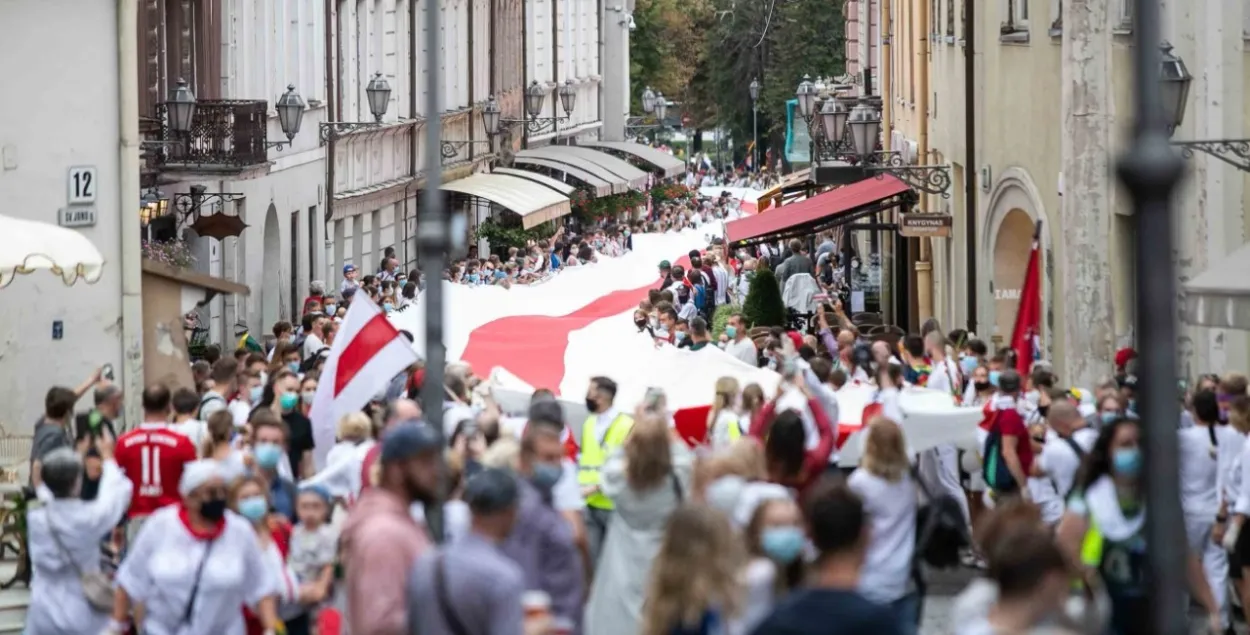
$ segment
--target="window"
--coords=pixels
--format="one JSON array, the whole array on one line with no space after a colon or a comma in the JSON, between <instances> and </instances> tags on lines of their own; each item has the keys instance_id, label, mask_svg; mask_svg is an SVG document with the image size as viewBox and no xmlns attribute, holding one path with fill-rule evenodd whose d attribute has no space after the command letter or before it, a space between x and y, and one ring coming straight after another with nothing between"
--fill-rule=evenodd
<instances>
[{"instance_id":1,"label":"window","mask_svg":"<svg viewBox=\"0 0 1250 635\"><path fill-rule=\"evenodd\" d=\"M1025 43L1029 42L1028 31L1029 9L1028 0L1003 0L1006 19L1000 27L1000 42Z\"/></svg>"},{"instance_id":2,"label":"window","mask_svg":"<svg viewBox=\"0 0 1250 635\"><path fill-rule=\"evenodd\" d=\"M296 209L290 214L290 297L292 310L291 316L302 316L301 289L299 282L300 269L299 264L300 220L300 210Z\"/></svg>"},{"instance_id":3,"label":"window","mask_svg":"<svg viewBox=\"0 0 1250 635\"><path fill-rule=\"evenodd\" d=\"M1118 10L1118 23L1114 31L1124 33L1131 32L1133 24L1133 0L1117 0Z\"/></svg>"},{"instance_id":4,"label":"window","mask_svg":"<svg viewBox=\"0 0 1250 635\"><path fill-rule=\"evenodd\" d=\"M1063 0L1051 0L1051 12L1052 20L1049 31L1049 35L1056 38L1061 37L1063 24Z\"/></svg>"},{"instance_id":5,"label":"window","mask_svg":"<svg viewBox=\"0 0 1250 635\"><path fill-rule=\"evenodd\" d=\"M319 222L317 214L317 206L314 205L308 208L307 217L308 239L308 268L310 280L317 277L316 258L316 254L319 246L316 237L317 229Z\"/></svg>"},{"instance_id":6,"label":"window","mask_svg":"<svg viewBox=\"0 0 1250 635\"><path fill-rule=\"evenodd\" d=\"M939 21L941 14L941 0L931 0L930 27L930 35L936 38L940 33Z\"/></svg>"},{"instance_id":7,"label":"window","mask_svg":"<svg viewBox=\"0 0 1250 635\"><path fill-rule=\"evenodd\" d=\"M955 0L946 0L945 21L945 34L948 39L948 43L952 42L955 35L954 4Z\"/></svg>"}]
</instances>

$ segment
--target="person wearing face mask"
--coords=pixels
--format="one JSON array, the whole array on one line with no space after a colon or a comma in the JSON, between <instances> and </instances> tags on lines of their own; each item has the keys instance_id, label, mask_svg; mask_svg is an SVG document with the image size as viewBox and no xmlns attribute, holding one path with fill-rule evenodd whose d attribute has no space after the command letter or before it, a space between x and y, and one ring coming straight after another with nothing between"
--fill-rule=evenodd
<instances>
[{"instance_id":1,"label":"person wearing face mask","mask_svg":"<svg viewBox=\"0 0 1250 635\"><path fill-rule=\"evenodd\" d=\"M863 500L865 516L871 527L865 560L859 583L860 592L871 600L889 606L898 619L900 632L916 634L920 621L920 596L910 589L916 539L917 487L911 476L910 460L901 426L889 419L878 417L869 422L860 466L847 478L847 486Z\"/></svg>"},{"instance_id":2,"label":"person wearing face mask","mask_svg":"<svg viewBox=\"0 0 1250 635\"><path fill-rule=\"evenodd\" d=\"M297 490L288 469L284 464L287 459L285 448L287 440L287 429L284 423L269 411L261 409L250 420L253 444L251 450L252 464L259 474L265 478L268 484L274 511L288 519L294 519Z\"/></svg>"},{"instance_id":3,"label":"person wearing face mask","mask_svg":"<svg viewBox=\"0 0 1250 635\"><path fill-rule=\"evenodd\" d=\"M279 616L285 618L297 616L300 600L312 600L314 593L312 588L302 588L295 573L286 562L290 547L292 527L288 519L271 513L272 507L266 493L266 481L258 476L244 476L233 483L227 500L229 509L248 521L252 526L257 544L262 554L264 574L277 583L278 593L276 597ZM249 635L263 633L261 619L245 606L243 613ZM307 616L302 620L297 619L284 625L284 633L307 633Z\"/></svg>"},{"instance_id":4,"label":"person wearing face mask","mask_svg":"<svg viewBox=\"0 0 1250 635\"><path fill-rule=\"evenodd\" d=\"M600 376L591 379L585 402L589 415L582 425L581 448L578 464L578 481L587 504L585 520L591 562L598 562L598 556L606 536L608 525L614 506L612 500L602 493L601 471L609 456L623 445L634 425L634 418L614 407L618 384L609 378Z\"/></svg>"},{"instance_id":5,"label":"person wearing face mask","mask_svg":"<svg viewBox=\"0 0 1250 635\"><path fill-rule=\"evenodd\" d=\"M264 382L260 375L249 370L245 370L239 374L238 384L239 388L234 398L229 405L229 410L233 418L235 427L242 429L246 424L249 416L254 407L259 405L262 399L264 391Z\"/></svg>"},{"instance_id":6,"label":"person wearing face mask","mask_svg":"<svg viewBox=\"0 0 1250 635\"><path fill-rule=\"evenodd\" d=\"M584 567L573 530L554 506L555 489L564 475L565 446L561 439L564 425L548 421L553 416L530 417L522 436L516 470L518 477L519 500L516 521L511 532L501 546L502 552L518 565L524 574L526 589L545 591L551 598L551 616L573 623L572 632L579 632L585 590ZM558 402L538 402L553 405L558 408ZM538 406L540 412L549 405Z\"/></svg>"},{"instance_id":7,"label":"person wearing face mask","mask_svg":"<svg viewBox=\"0 0 1250 635\"><path fill-rule=\"evenodd\" d=\"M289 474L283 474L291 478L307 478L313 475L316 470L312 454L315 446L313 438L311 421L298 410L301 402L299 378L294 372L284 369L273 374L262 395L261 403L253 410L265 408L278 415L285 424L288 433L285 437L286 445L286 461L289 468Z\"/></svg>"},{"instance_id":8,"label":"person wearing face mask","mask_svg":"<svg viewBox=\"0 0 1250 635\"><path fill-rule=\"evenodd\" d=\"M1085 468L1069 499L1067 509L1057 529L1056 538L1071 562L1080 562L1090 575L1098 575L1106 589L1111 605L1110 632L1119 635L1151 632L1149 620L1152 613L1147 594L1145 555L1147 547L1144 529L1146 512L1141 487L1142 461L1139 424L1134 420L1119 419L1103 428L1085 463ZM1222 617L1197 556L1188 548L1186 573L1192 595L1206 611L1212 633L1222 633Z\"/></svg>"},{"instance_id":9,"label":"person wearing face mask","mask_svg":"<svg viewBox=\"0 0 1250 635\"><path fill-rule=\"evenodd\" d=\"M807 541L802 525L803 519L798 505L789 497L777 497L760 501L744 530L749 559L742 576L746 592L741 614L729 627L729 633L750 633L772 610L777 600L802 585L806 569L803 554Z\"/></svg>"},{"instance_id":10,"label":"person wearing face mask","mask_svg":"<svg viewBox=\"0 0 1250 635\"><path fill-rule=\"evenodd\" d=\"M414 562L432 545L426 529L414 519L410 509L413 503L429 503L437 500L444 443L437 431L418 421L395 423L384 433L379 444L377 487L365 488L343 526L340 541L341 559L351 564L344 569L347 606L346 632L356 635L389 635L409 632L406 591ZM422 610L413 615L427 615L437 612Z\"/></svg>"},{"instance_id":11,"label":"person wearing face mask","mask_svg":"<svg viewBox=\"0 0 1250 635\"><path fill-rule=\"evenodd\" d=\"M311 372L305 375L300 382L300 403L297 410L306 417L309 416L316 394L318 383L318 375Z\"/></svg>"},{"instance_id":12,"label":"person wearing face mask","mask_svg":"<svg viewBox=\"0 0 1250 635\"><path fill-rule=\"evenodd\" d=\"M113 437L105 435L96 440L96 449L103 466L96 496L90 502L81 498L85 471L82 457L69 448L61 448L48 453L41 462L40 507L32 508L27 517L30 561L34 573L31 584L31 599L26 616L27 632L54 635L101 632L109 625L111 606L96 606L85 593L82 578L83 574L94 575L100 570L99 550L95 547L101 535L106 535L124 515L133 494L133 486L113 460Z\"/></svg>"},{"instance_id":13,"label":"person wearing face mask","mask_svg":"<svg viewBox=\"0 0 1250 635\"><path fill-rule=\"evenodd\" d=\"M227 513L227 488L221 467L216 461L204 460L188 465L177 484L182 503L165 507L152 514L122 562L116 576L116 596L109 633L120 635L129 629L130 606L142 604L142 623L136 625L140 632L191 635L243 635L247 632L241 607L249 607L258 615L263 634L275 634L280 624L277 611L278 581L269 571L251 523L241 515ZM169 563L185 563L185 566L171 568Z\"/></svg>"}]
</instances>

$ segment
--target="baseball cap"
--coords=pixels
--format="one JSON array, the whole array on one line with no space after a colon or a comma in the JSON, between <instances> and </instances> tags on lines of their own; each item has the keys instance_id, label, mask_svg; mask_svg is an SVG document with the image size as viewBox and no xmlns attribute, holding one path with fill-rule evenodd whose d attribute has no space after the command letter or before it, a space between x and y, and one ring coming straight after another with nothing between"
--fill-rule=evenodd
<instances>
[{"instance_id":1,"label":"baseball cap","mask_svg":"<svg viewBox=\"0 0 1250 635\"><path fill-rule=\"evenodd\" d=\"M345 274L356 270L356 269L355 265L351 264L345 264L343 267L343 273Z\"/></svg>"},{"instance_id":2,"label":"baseball cap","mask_svg":"<svg viewBox=\"0 0 1250 635\"><path fill-rule=\"evenodd\" d=\"M405 460L425 453L441 451L443 444L437 433L429 426L417 420L411 420L395 424L382 435L380 459L383 463L387 463Z\"/></svg>"}]
</instances>

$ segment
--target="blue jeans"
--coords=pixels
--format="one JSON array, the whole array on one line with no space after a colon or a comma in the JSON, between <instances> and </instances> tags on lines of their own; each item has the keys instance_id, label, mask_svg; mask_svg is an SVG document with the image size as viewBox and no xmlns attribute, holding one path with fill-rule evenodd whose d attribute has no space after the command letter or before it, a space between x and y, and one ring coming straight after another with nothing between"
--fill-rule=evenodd
<instances>
[{"instance_id":1,"label":"blue jeans","mask_svg":"<svg viewBox=\"0 0 1250 635\"><path fill-rule=\"evenodd\" d=\"M900 598L891 602L889 606L891 610L898 618L901 631L904 635L917 635L919 631L921 604L921 597L917 592L913 591Z\"/></svg>"}]
</instances>

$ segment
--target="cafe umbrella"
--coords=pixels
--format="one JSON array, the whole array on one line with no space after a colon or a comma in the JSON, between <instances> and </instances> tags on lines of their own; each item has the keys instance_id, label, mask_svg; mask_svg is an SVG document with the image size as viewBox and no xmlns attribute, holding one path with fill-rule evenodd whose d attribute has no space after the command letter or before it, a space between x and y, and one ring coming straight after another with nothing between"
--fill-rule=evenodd
<instances>
[{"instance_id":1,"label":"cafe umbrella","mask_svg":"<svg viewBox=\"0 0 1250 635\"><path fill-rule=\"evenodd\" d=\"M0 288L7 286L20 274L28 274L44 270L60 277L65 284L71 285L81 280L90 284L98 281L103 272L104 258L92 242L80 232L47 223L0 215Z\"/></svg>"}]
</instances>

